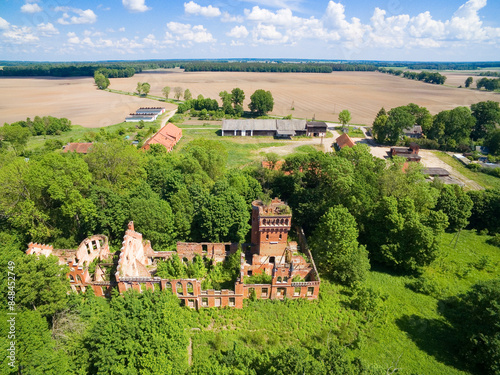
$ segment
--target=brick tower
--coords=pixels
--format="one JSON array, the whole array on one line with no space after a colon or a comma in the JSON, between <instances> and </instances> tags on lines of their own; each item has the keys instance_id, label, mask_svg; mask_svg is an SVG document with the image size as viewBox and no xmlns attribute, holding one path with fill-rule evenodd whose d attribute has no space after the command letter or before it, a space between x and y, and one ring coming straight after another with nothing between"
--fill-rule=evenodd
<instances>
[{"instance_id":1,"label":"brick tower","mask_svg":"<svg viewBox=\"0 0 500 375\"><path fill-rule=\"evenodd\" d=\"M279 199L275 198L266 206L262 201L258 200L252 202L252 228L251 241L254 246L254 252L262 256L277 257L283 255L287 246L287 239L288 233L291 227L291 211L289 206Z\"/></svg>"}]
</instances>

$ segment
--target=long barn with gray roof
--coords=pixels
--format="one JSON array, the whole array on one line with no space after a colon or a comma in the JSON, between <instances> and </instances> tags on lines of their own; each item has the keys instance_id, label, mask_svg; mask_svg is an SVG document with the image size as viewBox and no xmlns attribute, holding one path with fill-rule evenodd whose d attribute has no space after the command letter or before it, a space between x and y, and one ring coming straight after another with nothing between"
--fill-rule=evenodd
<instances>
[{"instance_id":1,"label":"long barn with gray roof","mask_svg":"<svg viewBox=\"0 0 500 375\"><path fill-rule=\"evenodd\" d=\"M272 136L286 138L303 135L316 136L325 136L327 129L327 125L323 122L309 122L305 120L299 120L293 119L289 120L277 119L250 119L246 120L223 120L222 129L222 136Z\"/></svg>"}]
</instances>

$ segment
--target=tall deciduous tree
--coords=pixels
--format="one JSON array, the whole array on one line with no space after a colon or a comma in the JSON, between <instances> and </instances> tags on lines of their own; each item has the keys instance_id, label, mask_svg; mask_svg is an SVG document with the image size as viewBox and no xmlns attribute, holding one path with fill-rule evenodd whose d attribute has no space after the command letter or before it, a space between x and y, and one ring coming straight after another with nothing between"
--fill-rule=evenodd
<instances>
[{"instance_id":1,"label":"tall deciduous tree","mask_svg":"<svg viewBox=\"0 0 500 375\"><path fill-rule=\"evenodd\" d=\"M468 220L471 215L471 211L473 204L471 199L463 190L459 185L443 185L437 201L436 210L442 210L448 217L449 227L446 229L452 232L455 232L465 228L468 224Z\"/></svg>"},{"instance_id":2,"label":"tall deciduous tree","mask_svg":"<svg viewBox=\"0 0 500 375\"><path fill-rule=\"evenodd\" d=\"M141 90L143 95L146 96L147 96L150 91L151 86L150 85L149 83L145 82L146 83L142 83Z\"/></svg>"},{"instance_id":3,"label":"tall deciduous tree","mask_svg":"<svg viewBox=\"0 0 500 375\"><path fill-rule=\"evenodd\" d=\"M493 130L494 128L500 124L500 103L493 101L484 101L471 105L472 115L476 119L476 123L472 133L472 138L475 140L485 137L488 132Z\"/></svg>"},{"instance_id":4,"label":"tall deciduous tree","mask_svg":"<svg viewBox=\"0 0 500 375\"><path fill-rule=\"evenodd\" d=\"M369 268L368 254L364 246L360 246L357 239L359 234L356 223L354 218L345 207L338 205L329 209L321 218L319 223L314 232L310 242L316 260L321 270L340 283L350 285L363 281Z\"/></svg>"},{"instance_id":5,"label":"tall deciduous tree","mask_svg":"<svg viewBox=\"0 0 500 375\"><path fill-rule=\"evenodd\" d=\"M239 88L234 88L231 92L232 97L231 97L233 105L234 105L234 109L236 109L243 106L243 102L245 98L245 96L244 91Z\"/></svg>"},{"instance_id":6,"label":"tall deciduous tree","mask_svg":"<svg viewBox=\"0 0 500 375\"><path fill-rule=\"evenodd\" d=\"M136 87L136 91L138 95L141 95L142 93L143 84L140 82L138 82Z\"/></svg>"},{"instance_id":7,"label":"tall deciduous tree","mask_svg":"<svg viewBox=\"0 0 500 375\"><path fill-rule=\"evenodd\" d=\"M96 71L94 75L95 84L96 84L98 88L102 90L107 88L109 86L110 82L108 78L106 77L101 73L97 71Z\"/></svg>"},{"instance_id":8,"label":"tall deciduous tree","mask_svg":"<svg viewBox=\"0 0 500 375\"><path fill-rule=\"evenodd\" d=\"M183 93L182 88L177 86L177 87L174 88L174 95L175 99L179 100L181 97Z\"/></svg>"},{"instance_id":9,"label":"tall deciduous tree","mask_svg":"<svg viewBox=\"0 0 500 375\"><path fill-rule=\"evenodd\" d=\"M261 89L258 89L250 96L251 102L249 106L251 111L256 112L260 114L265 114L273 110L274 106L274 100L270 91L266 91Z\"/></svg>"},{"instance_id":10,"label":"tall deciduous tree","mask_svg":"<svg viewBox=\"0 0 500 375\"><path fill-rule=\"evenodd\" d=\"M393 108L389 111L386 125L387 131L387 137L386 139L388 143L393 145L397 143L398 140L400 140L404 129L411 128L415 123L415 117L405 106Z\"/></svg>"},{"instance_id":11,"label":"tall deciduous tree","mask_svg":"<svg viewBox=\"0 0 500 375\"><path fill-rule=\"evenodd\" d=\"M52 255L48 257L32 255L25 255L17 260L16 269L16 299L17 305L24 307L24 308L38 311L41 315L47 317L64 308L66 303L66 296L69 289L69 281L66 275L69 271L68 265L60 265L58 258Z\"/></svg>"},{"instance_id":12,"label":"tall deciduous tree","mask_svg":"<svg viewBox=\"0 0 500 375\"><path fill-rule=\"evenodd\" d=\"M231 94L226 91L223 91L219 93L219 96L222 102L222 110L223 110L225 114L231 114L233 113L232 102L232 94Z\"/></svg>"},{"instance_id":13,"label":"tall deciduous tree","mask_svg":"<svg viewBox=\"0 0 500 375\"><path fill-rule=\"evenodd\" d=\"M184 92L184 100L190 100L192 99L192 95L189 89L186 89Z\"/></svg>"},{"instance_id":14,"label":"tall deciduous tree","mask_svg":"<svg viewBox=\"0 0 500 375\"><path fill-rule=\"evenodd\" d=\"M341 123L343 128L351 121L351 113L347 110L342 110L339 114L338 118Z\"/></svg>"},{"instance_id":15,"label":"tall deciduous tree","mask_svg":"<svg viewBox=\"0 0 500 375\"><path fill-rule=\"evenodd\" d=\"M162 90L162 94L164 95L166 99L168 99L171 89L169 86L164 86Z\"/></svg>"},{"instance_id":16,"label":"tall deciduous tree","mask_svg":"<svg viewBox=\"0 0 500 375\"><path fill-rule=\"evenodd\" d=\"M0 141L8 142L15 152L17 154L21 153L26 145L31 133L29 129L19 125L11 124L13 125L4 124L4 126L0 128Z\"/></svg>"},{"instance_id":17,"label":"tall deciduous tree","mask_svg":"<svg viewBox=\"0 0 500 375\"><path fill-rule=\"evenodd\" d=\"M465 82L465 87L468 88L470 87L473 82L473 78L472 77L468 77Z\"/></svg>"}]
</instances>

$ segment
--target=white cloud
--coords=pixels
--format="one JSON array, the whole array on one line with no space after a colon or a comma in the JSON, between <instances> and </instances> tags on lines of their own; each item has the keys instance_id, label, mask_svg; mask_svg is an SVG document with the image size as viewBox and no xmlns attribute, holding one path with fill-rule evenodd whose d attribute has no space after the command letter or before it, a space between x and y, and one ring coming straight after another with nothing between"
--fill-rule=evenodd
<instances>
[{"instance_id":1,"label":"white cloud","mask_svg":"<svg viewBox=\"0 0 500 375\"><path fill-rule=\"evenodd\" d=\"M6 31L2 34L5 39L11 43L20 44L30 43L38 41L40 39L35 35L34 35L30 27L20 27L13 25L10 29Z\"/></svg>"},{"instance_id":2,"label":"white cloud","mask_svg":"<svg viewBox=\"0 0 500 375\"><path fill-rule=\"evenodd\" d=\"M84 10L75 8L65 7L56 7L54 10L57 12L64 12L61 18L59 18L57 22L64 25L75 24L94 24L97 20L97 15L90 9ZM68 12L74 13L79 16L69 16Z\"/></svg>"},{"instance_id":3,"label":"white cloud","mask_svg":"<svg viewBox=\"0 0 500 375\"><path fill-rule=\"evenodd\" d=\"M189 24L184 24L176 22L167 22L167 27L172 34L166 35L166 39L174 38L178 41L188 41L196 43L207 43L216 41L210 33L201 25L192 26Z\"/></svg>"},{"instance_id":4,"label":"white cloud","mask_svg":"<svg viewBox=\"0 0 500 375\"><path fill-rule=\"evenodd\" d=\"M226 12L227 11L223 12L221 19L222 22L230 22L243 23L244 19L242 16L233 16Z\"/></svg>"},{"instance_id":5,"label":"white cloud","mask_svg":"<svg viewBox=\"0 0 500 375\"><path fill-rule=\"evenodd\" d=\"M184 3L184 8L186 13L191 14L197 15L201 15L205 17L217 17L221 15L220 9L211 5L210 5L206 7L201 6L198 4L192 1L188 2L190 3Z\"/></svg>"},{"instance_id":6,"label":"white cloud","mask_svg":"<svg viewBox=\"0 0 500 375\"><path fill-rule=\"evenodd\" d=\"M44 36L50 36L59 34L59 31L55 28L53 24L49 22L50 23L44 24L46 23L41 23L37 25L37 30Z\"/></svg>"},{"instance_id":7,"label":"white cloud","mask_svg":"<svg viewBox=\"0 0 500 375\"><path fill-rule=\"evenodd\" d=\"M255 43L272 44L279 44L288 42L289 37L279 32L274 25L266 25L259 23L252 31L252 36Z\"/></svg>"},{"instance_id":8,"label":"white cloud","mask_svg":"<svg viewBox=\"0 0 500 375\"><path fill-rule=\"evenodd\" d=\"M226 35L235 38L246 38L249 34L249 33L245 26L234 26L236 27L232 28L230 32L226 33Z\"/></svg>"},{"instance_id":9,"label":"white cloud","mask_svg":"<svg viewBox=\"0 0 500 375\"><path fill-rule=\"evenodd\" d=\"M67 32L68 39L69 37L68 42L72 44L78 44L80 43L80 39L78 38L74 32L69 32L68 34Z\"/></svg>"},{"instance_id":10,"label":"white cloud","mask_svg":"<svg viewBox=\"0 0 500 375\"><path fill-rule=\"evenodd\" d=\"M34 3L25 3L21 8L21 12L26 13L37 13L42 11L43 10L38 4Z\"/></svg>"},{"instance_id":11,"label":"white cloud","mask_svg":"<svg viewBox=\"0 0 500 375\"><path fill-rule=\"evenodd\" d=\"M117 30L120 32L125 32L125 27L122 27Z\"/></svg>"},{"instance_id":12,"label":"white cloud","mask_svg":"<svg viewBox=\"0 0 500 375\"><path fill-rule=\"evenodd\" d=\"M145 0L122 0L122 3L125 8L131 12L135 13L139 12L143 12L147 11L151 9L151 8L147 6L146 7Z\"/></svg>"},{"instance_id":13,"label":"white cloud","mask_svg":"<svg viewBox=\"0 0 500 375\"><path fill-rule=\"evenodd\" d=\"M8 29L10 26L9 22L4 19L1 16L0 19L0 30Z\"/></svg>"}]
</instances>

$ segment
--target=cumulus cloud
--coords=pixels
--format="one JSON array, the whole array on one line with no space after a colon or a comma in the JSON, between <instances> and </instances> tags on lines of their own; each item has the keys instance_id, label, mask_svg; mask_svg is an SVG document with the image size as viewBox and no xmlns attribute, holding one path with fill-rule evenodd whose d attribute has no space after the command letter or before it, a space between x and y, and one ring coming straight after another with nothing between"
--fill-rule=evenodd
<instances>
[{"instance_id":1,"label":"cumulus cloud","mask_svg":"<svg viewBox=\"0 0 500 375\"><path fill-rule=\"evenodd\" d=\"M129 11L135 13L149 11L151 8L147 6L146 7L145 0L122 0L122 3L125 8Z\"/></svg>"},{"instance_id":2,"label":"cumulus cloud","mask_svg":"<svg viewBox=\"0 0 500 375\"><path fill-rule=\"evenodd\" d=\"M76 35L74 32L69 32L68 34L67 32L68 39L68 43L74 44L78 44L80 43L80 39Z\"/></svg>"},{"instance_id":3,"label":"cumulus cloud","mask_svg":"<svg viewBox=\"0 0 500 375\"><path fill-rule=\"evenodd\" d=\"M43 10L38 4L34 3L25 3L21 8L21 12L26 13L37 13L42 11Z\"/></svg>"},{"instance_id":4,"label":"cumulus cloud","mask_svg":"<svg viewBox=\"0 0 500 375\"><path fill-rule=\"evenodd\" d=\"M259 23L252 31L252 35L254 42L258 43L267 44L280 44L288 42L289 37L285 35L278 31L274 25L266 25Z\"/></svg>"},{"instance_id":5,"label":"cumulus cloud","mask_svg":"<svg viewBox=\"0 0 500 375\"><path fill-rule=\"evenodd\" d=\"M221 21L226 23L228 22L243 23L244 19L243 17L238 15L236 16L231 15L227 12L226 11L222 13Z\"/></svg>"},{"instance_id":6,"label":"cumulus cloud","mask_svg":"<svg viewBox=\"0 0 500 375\"><path fill-rule=\"evenodd\" d=\"M97 20L97 15L90 9L84 10L75 8L67 7L56 7L54 10L57 12L64 12L61 18L59 18L57 22L64 25L75 24L94 24ZM78 16L71 16L67 13L74 13Z\"/></svg>"},{"instance_id":7,"label":"cumulus cloud","mask_svg":"<svg viewBox=\"0 0 500 375\"><path fill-rule=\"evenodd\" d=\"M219 8L209 5L206 7L201 6L198 4L192 1L188 2L190 3L184 3L184 8L186 13L188 14L201 15L205 17L217 17L221 15Z\"/></svg>"},{"instance_id":8,"label":"cumulus cloud","mask_svg":"<svg viewBox=\"0 0 500 375\"><path fill-rule=\"evenodd\" d=\"M213 37L211 33L201 25L192 26L189 24L184 24L176 22L167 22L167 27L170 33L166 35L167 40L169 36L174 39L178 41L188 41L196 43L207 43L217 41Z\"/></svg>"},{"instance_id":9,"label":"cumulus cloud","mask_svg":"<svg viewBox=\"0 0 500 375\"><path fill-rule=\"evenodd\" d=\"M231 32L226 33L226 35L235 38L246 38L249 34L249 33L245 26L236 26L229 31Z\"/></svg>"},{"instance_id":10,"label":"cumulus cloud","mask_svg":"<svg viewBox=\"0 0 500 375\"><path fill-rule=\"evenodd\" d=\"M50 23L44 24L46 23L41 23L37 25L37 29L41 34L43 36L50 36L59 34L59 32L52 23L48 22Z\"/></svg>"},{"instance_id":11,"label":"cumulus cloud","mask_svg":"<svg viewBox=\"0 0 500 375\"><path fill-rule=\"evenodd\" d=\"M40 39L31 31L33 30L29 27L20 27L13 25L6 31L2 35L7 41L16 44L22 44L35 42Z\"/></svg>"},{"instance_id":12,"label":"cumulus cloud","mask_svg":"<svg viewBox=\"0 0 500 375\"><path fill-rule=\"evenodd\" d=\"M1 16L0 19L0 30L8 29L10 26L9 22L4 19Z\"/></svg>"}]
</instances>

